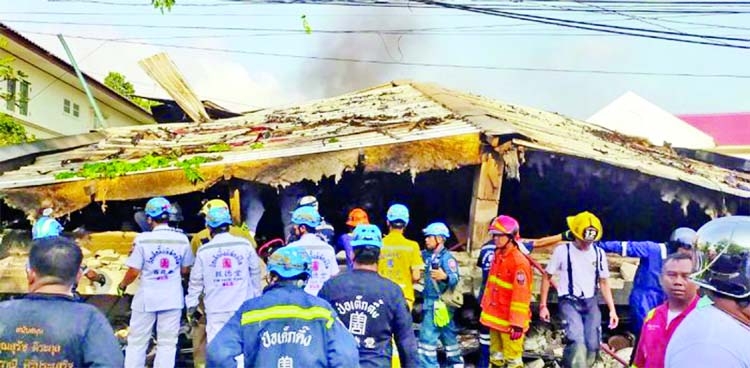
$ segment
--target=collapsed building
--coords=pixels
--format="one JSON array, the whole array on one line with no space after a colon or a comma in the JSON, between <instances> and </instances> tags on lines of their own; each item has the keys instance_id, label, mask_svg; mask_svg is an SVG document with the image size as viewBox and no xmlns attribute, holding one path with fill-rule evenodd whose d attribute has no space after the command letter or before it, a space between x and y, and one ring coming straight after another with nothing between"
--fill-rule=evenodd
<instances>
[{"instance_id":1,"label":"collapsed building","mask_svg":"<svg viewBox=\"0 0 750 368\"><path fill-rule=\"evenodd\" d=\"M203 226L196 215L202 198L227 198L234 220L248 224L261 242L282 236L296 197L306 194L317 194L324 217L342 231L347 211L354 207L364 207L375 224L383 225L387 206L396 202L408 204L414 216L406 235L419 239L422 226L437 219L448 222L453 233L452 247L462 262L463 287L468 296L476 295L481 275L474 267L476 252L485 240L488 222L501 211L519 218L523 237L532 238L565 231L565 216L588 209L603 219L605 239L663 240L675 226L697 227L714 216L749 212L750 175L678 155L671 147L657 147L640 138L627 136L561 115L497 101L428 84L406 81L396 81L349 94L285 108L257 110L237 117L197 124L185 123L108 129L66 139L0 148L0 164L6 170L0 177L0 194L4 202L0 220L28 228L27 219L35 218L42 205L54 207L55 216L63 217L69 230L83 225L91 232L82 239L89 265L104 270L109 282L103 287L82 284L82 294L99 295L89 300L110 312L126 314L127 304L113 297L135 230L132 211L152 196L167 196L183 208L186 232L196 232ZM26 285L23 277L24 253L29 239L14 233L3 238L0 254L0 293L23 293ZM613 284L617 304L627 307L628 277L638 260L611 259L613 272L626 274ZM477 322L470 311L462 315L467 327ZM544 263L547 254L543 249L533 256ZM476 301L467 301L467 308L477 307Z\"/></svg>"}]
</instances>

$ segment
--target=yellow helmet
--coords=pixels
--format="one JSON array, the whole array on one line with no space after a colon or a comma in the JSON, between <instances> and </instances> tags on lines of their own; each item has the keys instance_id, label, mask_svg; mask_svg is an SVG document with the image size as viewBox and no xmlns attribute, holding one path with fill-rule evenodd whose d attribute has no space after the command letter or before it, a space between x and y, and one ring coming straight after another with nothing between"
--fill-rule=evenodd
<instances>
[{"instance_id":1,"label":"yellow helmet","mask_svg":"<svg viewBox=\"0 0 750 368\"><path fill-rule=\"evenodd\" d=\"M220 199L214 199L206 202L201 209L199 213L201 215L205 216L207 215L209 210L213 208L224 208L229 209L229 207L226 202Z\"/></svg>"},{"instance_id":2,"label":"yellow helmet","mask_svg":"<svg viewBox=\"0 0 750 368\"><path fill-rule=\"evenodd\" d=\"M570 230L576 238L586 241L597 241L601 239L603 230L600 220L593 214L587 211L585 211L573 216L567 217L567 223Z\"/></svg>"}]
</instances>

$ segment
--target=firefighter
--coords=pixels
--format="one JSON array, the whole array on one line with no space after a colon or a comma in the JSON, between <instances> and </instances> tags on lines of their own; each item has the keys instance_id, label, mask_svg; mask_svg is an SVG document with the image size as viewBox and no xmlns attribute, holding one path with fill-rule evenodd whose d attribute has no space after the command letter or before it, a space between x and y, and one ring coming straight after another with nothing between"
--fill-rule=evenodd
<instances>
[{"instance_id":1,"label":"firefighter","mask_svg":"<svg viewBox=\"0 0 750 368\"><path fill-rule=\"evenodd\" d=\"M309 254L312 259L312 275L305 288L308 293L316 296L325 281L339 273L339 269L333 247L316 235L315 230L321 223L321 218L316 209L312 206L302 206L295 210L292 215L293 230L298 240L287 245L287 247L301 247Z\"/></svg>"},{"instance_id":2,"label":"firefighter","mask_svg":"<svg viewBox=\"0 0 750 368\"><path fill-rule=\"evenodd\" d=\"M519 249L520 234L518 222L510 216L500 215L491 222L489 230L496 247L494 261L490 270L485 292L481 301L482 312L480 318L480 323L490 329L491 347L490 363L494 365L512 368L522 368L523 338L529 327L531 316L530 310L532 277L531 268L528 260Z\"/></svg>"},{"instance_id":3,"label":"firefighter","mask_svg":"<svg viewBox=\"0 0 750 368\"><path fill-rule=\"evenodd\" d=\"M750 339L750 216L728 216L710 221L701 227L698 231L696 272L691 275L692 280L702 288L706 296L698 302L696 309L689 314L675 331L667 347L665 367L670 368L693 367L742 368L750 367L750 350L748 343Z\"/></svg>"},{"instance_id":4,"label":"firefighter","mask_svg":"<svg viewBox=\"0 0 750 368\"><path fill-rule=\"evenodd\" d=\"M420 327L418 347L420 366L424 368L438 367L437 350L438 339L442 342L445 349L447 364L451 366L463 366L464 363L461 350L457 339L457 331L453 319L455 308L447 306L440 298L443 294L456 287L459 281L459 271L457 261L445 246L445 242L450 236L449 228L444 224L437 222L429 225L423 230L425 237L425 249L422 253L423 259L426 265L424 287L423 320Z\"/></svg>"},{"instance_id":5,"label":"firefighter","mask_svg":"<svg viewBox=\"0 0 750 368\"><path fill-rule=\"evenodd\" d=\"M207 334L206 333L206 322L205 313L201 313L201 317L193 321L194 327L191 331L193 348L193 359L195 368L201 368L205 366L205 354ZM206 227L191 238L191 248L196 255L200 247L209 242L212 238L212 233L210 229ZM257 243L251 234L246 230L239 226L232 224L229 227L229 234L238 237L245 239L250 243L253 249L257 249ZM205 217L212 208L221 208L229 211L229 207L226 202L220 199L213 199L205 202L200 210L199 215ZM266 272L265 265L262 261L260 262L261 278L265 276ZM197 308L197 312L204 312L204 305L200 301Z\"/></svg>"},{"instance_id":6,"label":"firefighter","mask_svg":"<svg viewBox=\"0 0 750 368\"><path fill-rule=\"evenodd\" d=\"M382 244L382 234L376 225L362 224L354 229L351 243L354 250L354 269L331 279L325 283L318 296L329 302L339 312L339 316L358 343L361 368L382 368L390 365L392 353L391 343L392 337L401 358L401 367L406 368L417 368L417 344L412 327L412 320L401 289L394 283L377 274L377 266Z\"/></svg>"},{"instance_id":7,"label":"firefighter","mask_svg":"<svg viewBox=\"0 0 750 368\"><path fill-rule=\"evenodd\" d=\"M260 261L255 251L246 239L229 234L229 227L232 223L231 215L227 209L222 207L214 207L209 210L206 216L206 225L211 231L212 240L199 248L191 273L186 304L188 311L187 316L192 320L196 313L200 295L203 294L207 321L206 332L209 343L222 327L245 300L261 295Z\"/></svg>"},{"instance_id":8,"label":"firefighter","mask_svg":"<svg viewBox=\"0 0 750 368\"><path fill-rule=\"evenodd\" d=\"M242 356L244 366L262 368L351 368L359 366L359 356L355 340L339 320L336 313L329 303L302 290L306 282L311 276L312 259L302 247L284 247L273 253L268 260L269 286L264 289L263 295L245 302L210 343L207 352L207 366L214 368L237 368L235 357Z\"/></svg>"},{"instance_id":9,"label":"firefighter","mask_svg":"<svg viewBox=\"0 0 750 368\"><path fill-rule=\"evenodd\" d=\"M149 340L155 323L157 334L157 347L154 368L174 368L180 321L184 304L184 292L182 284L182 275L187 275L189 268L193 263L193 256L188 239L184 233L167 226L171 204L165 198L157 197L146 202L145 211L152 231L138 234L135 238L133 247L126 263L129 268L118 287L118 295L122 296L128 286L140 276L140 285L131 303L131 314L127 348L125 354L125 368L137 368L144 367Z\"/></svg>"},{"instance_id":10,"label":"firefighter","mask_svg":"<svg viewBox=\"0 0 750 368\"><path fill-rule=\"evenodd\" d=\"M344 251L346 256L347 270L353 270L353 250L351 245L351 241L353 236L352 231L357 225L370 223L368 215L365 210L358 208L354 208L349 213L346 225L350 228L350 232L340 236L335 251L337 252Z\"/></svg>"}]
</instances>

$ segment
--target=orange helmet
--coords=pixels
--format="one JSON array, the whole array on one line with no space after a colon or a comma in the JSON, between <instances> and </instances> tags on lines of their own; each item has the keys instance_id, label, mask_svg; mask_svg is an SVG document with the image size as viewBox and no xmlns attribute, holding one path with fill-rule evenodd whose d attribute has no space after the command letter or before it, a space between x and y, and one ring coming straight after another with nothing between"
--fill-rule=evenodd
<instances>
[{"instance_id":1,"label":"orange helmet","mask_svg":"<svg viewBox=\"0 0 750 368\"><path fill-rule=\"evenodd\" d=\"M363 209L359 208L355 208L350 211L346 225L354 227L361 224L369 224L369 218L367 214Z\"/></svg>"},{"instance_id":2,"label":"orange helmet","mask_svg":"<svg viewBox=\"0 0 750 368\"><path fill-rule=\"evenodd\" d=\"M520 227L518 221L511 217L506 215L501 215L493 219L488 228L489 233L494 235L497 234L503 235L507 235L517 241L520 240Z\"/></svg>"}]
</instances>

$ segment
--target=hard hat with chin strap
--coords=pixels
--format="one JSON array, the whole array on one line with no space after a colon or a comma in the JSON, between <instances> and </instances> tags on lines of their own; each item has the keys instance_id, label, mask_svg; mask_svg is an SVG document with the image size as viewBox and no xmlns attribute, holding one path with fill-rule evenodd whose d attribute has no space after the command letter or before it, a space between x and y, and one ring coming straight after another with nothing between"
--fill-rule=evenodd
<instances>
[{"instance_id":1,"label":"hard hat with chin strap","mask_svg":"<svg viewBox=\"0 0 750 368\"><path fill-rule=\"evenodd\" d=\"M593 214L587 211L585 211L573 216L567 217L567 223L570 230L576 238L586 241L597 241L601 239L603 230L600 220Z\"/></svg>"}]
</instances>

